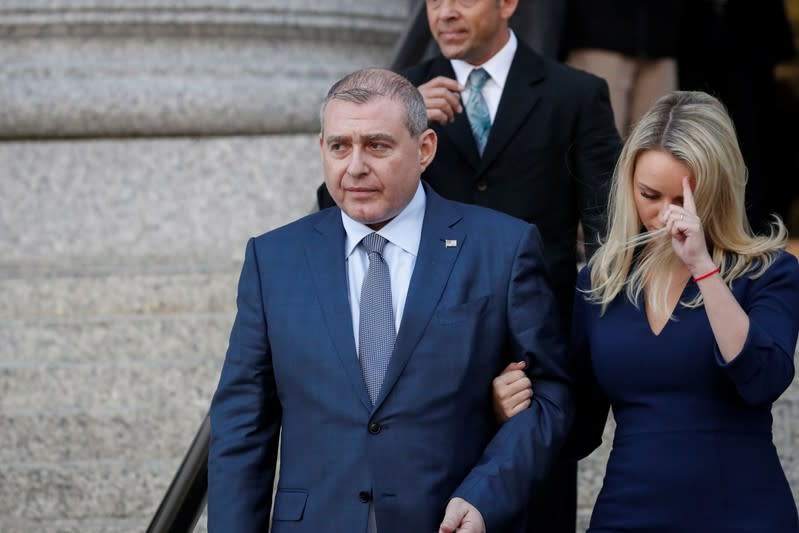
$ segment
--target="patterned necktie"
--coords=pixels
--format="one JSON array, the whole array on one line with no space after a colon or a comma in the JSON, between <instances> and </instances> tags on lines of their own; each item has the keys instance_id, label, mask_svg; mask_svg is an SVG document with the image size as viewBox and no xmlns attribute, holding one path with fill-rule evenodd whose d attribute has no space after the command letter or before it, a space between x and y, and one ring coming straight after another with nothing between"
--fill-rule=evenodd
<instances>
[{"instance_id":1,"label":"patterned necktie","mask_svg":"<svg viewBox=\"0 0 799 533\"><path fill-rule=\"evenodd\" d=\"M489 74L482 68L477 68L472 70L468 77L467 84L470 90L470 94L465 106L473 134L477 144L480 155L482 155L488 138L491 125L491 120L487 104L481 92L485 84L490 78Z\"/></svg>"},{"instance_id":2,"label":"patterned necktie","mask_svg":"<svg viewBox=\"0 0 799 533\"><path fill-rule=\"evenodd\" d=\"M361 241L368 254L369 266L362 285L360 300L359 341L359 359L362 372L372 404L376 403L393 349L396 336L389 271L388 267L382 256L382 252L387 240L376 233L371 233Z\"/></svg>"}]
</instances>

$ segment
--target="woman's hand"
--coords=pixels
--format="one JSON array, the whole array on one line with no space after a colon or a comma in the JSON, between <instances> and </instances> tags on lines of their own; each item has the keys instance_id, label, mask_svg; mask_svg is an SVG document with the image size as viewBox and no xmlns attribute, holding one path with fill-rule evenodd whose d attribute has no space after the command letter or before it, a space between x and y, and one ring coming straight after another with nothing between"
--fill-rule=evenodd
<instances>
[{"instance_id":1,"label":"woman's hand","mask_svg":"<svg viewBox=\"0 0 799 533\"><path fill-rule=\"evenodd\" d=\"M698 216L688 177L682 178L683 194L683 206L671 205L661 214L672 241L672 246L675 253L686 266L694 277L707 273L716 267L708 251L701 221Z\"/></svg>"},{"instance_id":2,"label":"woman's hand","mask_svg":"<svg viewBox=\"0 0 799 533\"><path fill-rule=\"evenodd\" d=\"M498 421L502 423L530 406L533 394L531 381L523 370L527 364L523 361L510 363L492 382L493 408Z\"/></svg>"}]
</instances>

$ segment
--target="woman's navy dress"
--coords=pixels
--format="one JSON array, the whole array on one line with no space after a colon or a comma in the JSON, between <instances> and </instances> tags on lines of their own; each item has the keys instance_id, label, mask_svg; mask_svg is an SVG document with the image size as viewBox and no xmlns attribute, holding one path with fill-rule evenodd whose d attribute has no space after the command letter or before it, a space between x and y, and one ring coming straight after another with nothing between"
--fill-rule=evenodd
<instances>
[{"instance_id":1,"label":"woman's navy dress","mask_svg":"<svg viewBox=\"0 0 799 533\"><path fill-rule=\"evenodd\" d=\"M618 425L603 485L591 517L590 533L650 532L711 533L743 532L796 533L799 529L795 503L772 441L771 405L792 382L794 371L793 359L799 328L799 266L795 257L783 252L761 277L753 280L745 276L733 283L733 293L750 318L749 333L741 353L728 365L720 355L704 308L689 309L678 304L673 317L657 336L652 332L641 301L636 309L623 294L610 304L604 316L599 316L600 306L586 301L579 291L576 296L573 335L577 370L577 417L573 436L578 455L586 455L599 445L610 405ZM689 302L699 288L690 280L680 300ZM584 268L579 277L578 288L590 287L590 273Z\"/></svg>"}]
</instances>

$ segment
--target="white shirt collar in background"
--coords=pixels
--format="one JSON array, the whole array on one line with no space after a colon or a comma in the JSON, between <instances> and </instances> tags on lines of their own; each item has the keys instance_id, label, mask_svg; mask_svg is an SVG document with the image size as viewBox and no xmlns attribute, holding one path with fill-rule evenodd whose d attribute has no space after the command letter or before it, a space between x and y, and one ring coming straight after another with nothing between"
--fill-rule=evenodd
<instances>
[{"instance_id":1,"label":"white shirt collar in background","mask_svg":"<svg viewBox=\"0 0 799 533\"><path fill-rule=\"evenodd\" d=\"M492 123L493 123L512 62L518 46L518 42L513 31L509 29L509 40L502 49L482 65L472 65L462 60L450 60L457 80L462 86L466 86L469 75L474 68L483 67L492 78L486 82L482 92L488 106ZM468 100L470 91L467 87L460 96L463 102Z\"/></svg>"}]
</instances>

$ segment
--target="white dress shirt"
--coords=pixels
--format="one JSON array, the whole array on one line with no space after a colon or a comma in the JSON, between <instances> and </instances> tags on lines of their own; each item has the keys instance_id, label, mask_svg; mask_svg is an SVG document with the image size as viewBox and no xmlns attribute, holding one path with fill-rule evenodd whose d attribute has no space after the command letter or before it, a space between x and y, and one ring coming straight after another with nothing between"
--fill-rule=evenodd
<instances>
[{"instance_id":1,"label":"white dress shirt","mask_svg":"<svg viewBox=\"0 0 799 533\"><path fill-rule=\"evenodd\" d=\"M518 45L517 39L513 31L509 29L509 39L503 48L482 65L472 65L462 60L455 59L450 61L458 83L467 88L461 94L461 101L467 102L470 94L470 90L467 84L468 77L472 70L481 67L491 76L481 90L489 110L490 117L493 124L507 77Z\"/></svg>"},{"instance_id":2,"label":"white dress shirt","mask_svg":"<svg viewBox=\"0 0 799 533\"><path fill-rule=\"evenodd\" d=\"M419 247L426 202L424 190L420 183L412 200L398 215L377 232L387 240L382 256L388 267L391 280L392 303L395 320L395 328L398 333L407 294ZM351 310L354 336L357 350L359 342L360 295L363 281L369 266L368 254L360 244L361 240L367 235L374 232L371 228L350 218L342 211L342 220L346 234L345 252L349 290L349 301Z\"/></svg>"},{"instance_id":3,"label":"white dress shirt","mask_svg":"<svg viewBox=\"0 0 799 533\"><path fill-rule=\"evenodd\" d=\"M388 241L383 250L383 258L388 267L391 281L392 303L397 334L400 325L409 286L419 248L426 203L426 198L423 187L420 183L412 200L398 215L377 232ZM369 264L368 254L363 247L359 245L363 238L375 230L351 218L342 211L342 221L346 233L345 250L349 298L355 343L357 353L359 342L360 293ZM370 503L367 533L377 533L374 504Z\"/></svg>"}]
</instances>

